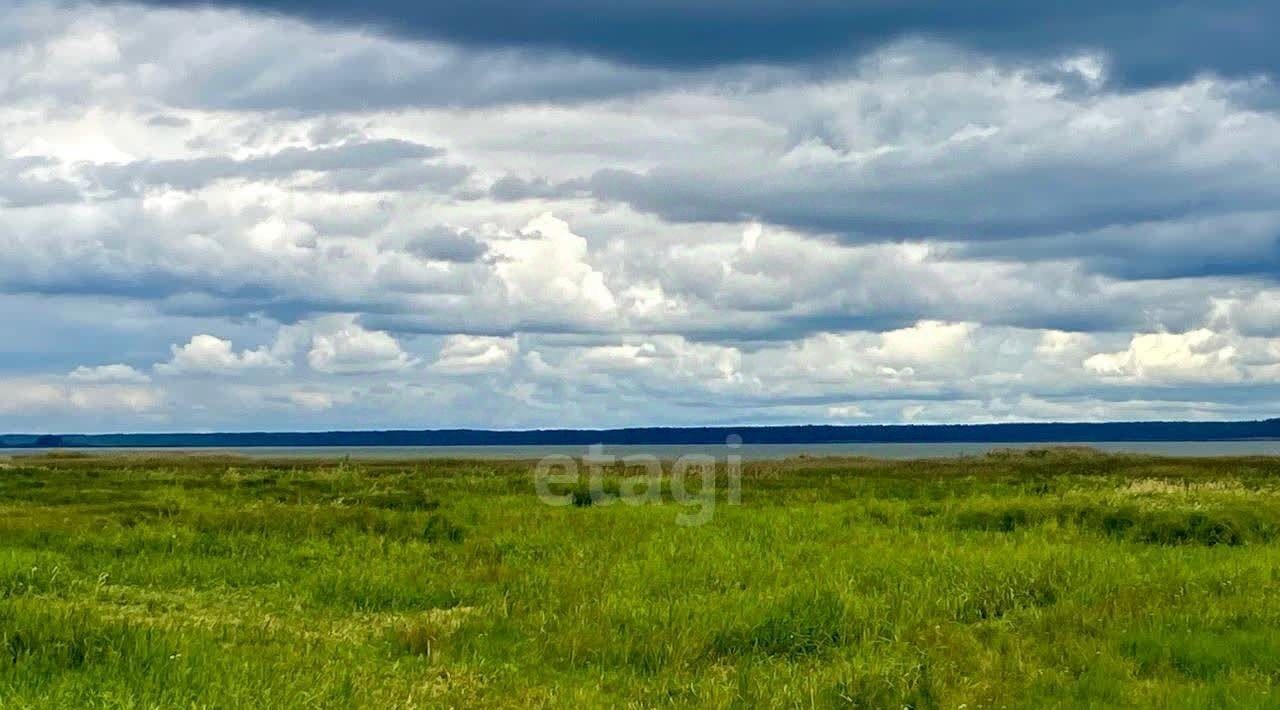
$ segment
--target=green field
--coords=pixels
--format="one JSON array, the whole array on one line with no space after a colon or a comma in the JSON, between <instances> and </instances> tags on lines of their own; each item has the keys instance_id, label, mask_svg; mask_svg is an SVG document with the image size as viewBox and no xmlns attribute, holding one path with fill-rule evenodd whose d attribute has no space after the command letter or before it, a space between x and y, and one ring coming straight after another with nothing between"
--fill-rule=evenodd
<instances>
[{"instance_id":1,"label":"green field","mask_svg":"<svg viewBox=\"0 0 1280 710\"><path fill-rule=\"evenodd\" d=\"M894 707L1278 707L1280 696L1280 459L1166 459L1063 450L915 462L809 459L746 464L739 505L730 505L722 470L716 500L673 501L666 482L659 503L601 505L580 485L562 508L538 499L530 463L458 461L275 461L189 456L0 458L0 707ZM695 509L711 511L704 525L676 524ZM610 477L603 486L612 492L632 484Z\"/></svg>"}]
</instances>

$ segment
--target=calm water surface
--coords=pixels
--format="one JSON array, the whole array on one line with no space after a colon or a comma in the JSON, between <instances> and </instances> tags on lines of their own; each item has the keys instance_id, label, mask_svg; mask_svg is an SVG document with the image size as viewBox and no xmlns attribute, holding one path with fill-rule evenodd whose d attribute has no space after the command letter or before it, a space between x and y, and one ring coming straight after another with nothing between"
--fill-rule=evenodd
<instances>
[{"instance_id":1,"label":"calm water surface","mask_svg":"<svg viewBox=\"0 0 1280 710\"><path fill-rule=\"evenodd\" d=\"M725 446L707 445L605 446L602 453L620 456L647 454L670 460L686 454L700 453L721 457L730 454L740 455L745 460L779 459L800 456L864 456L888 459L934 458L984 454L998 449L1027 449L1057 446L1085 446L1103 451L1178 456L1225 456L1280 455L1280 440L1181 442L1095 442L1084 444L1066 444L1050 442L989 443L956 443L744 444L734 449ZM86 453L137 453L180 452L196 454L226 454L257 458L337 458L346 457L368 459L535 459L550 455L583 456L588 450L582 446L416 446L412 447L261 447L155 448L144 449L116 448L78 449ZM47 452L41 449L0 449L0 456L18 456Z\"/></svg>"}]
</instances>

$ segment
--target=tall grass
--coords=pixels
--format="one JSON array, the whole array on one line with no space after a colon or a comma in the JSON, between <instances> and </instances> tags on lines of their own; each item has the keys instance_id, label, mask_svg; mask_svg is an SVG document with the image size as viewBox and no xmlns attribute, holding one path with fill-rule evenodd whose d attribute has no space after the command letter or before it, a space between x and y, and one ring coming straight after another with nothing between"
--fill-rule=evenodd
<instances>
[{"instance_id":1,"label":"tall grass","mask_svg":"<svg viewBox=\"0 0 1280 710\"><path fill-rule=\"evenodd\" d=\"M739 507L720 501L707 525L675 525L678 504L597 505L584 493L580 504L554 508L538 502L529 462L262 461L204 456L14 458L0 468L0 707L957 707L1280 707L1280 461L1265 458L1188 460L1099 454L1077 450L910 462L810 459L748 464Z\"/></svg>"}]
</instances>

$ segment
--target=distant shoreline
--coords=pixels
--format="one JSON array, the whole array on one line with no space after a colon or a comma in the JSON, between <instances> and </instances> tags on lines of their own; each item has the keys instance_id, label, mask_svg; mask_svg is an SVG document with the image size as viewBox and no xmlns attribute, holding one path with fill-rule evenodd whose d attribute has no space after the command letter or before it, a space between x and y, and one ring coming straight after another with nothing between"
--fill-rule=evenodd
<instances>
[{"instance_id":1,"label":"distant shoreline","mask_svg":"<svg viewBox=\"0 0 1280 710\"><path fill-rule=\"evenodd\" d=\"M594 444L621 446L723 446L728 442L763 445L1038 443L1079 444L1115 442L1190 442L1269 441L1280 440L1280 418L1259 421L1211 422L1020 423L932 425L879 425L833 426L826 425L715 427L643 427L594 430L557 429L504 431L463 429L370 431L71 434L0 434L0 448L16 449L179 448L343 448L418 447L587 446Z\"/></svg>"}]
</instances>

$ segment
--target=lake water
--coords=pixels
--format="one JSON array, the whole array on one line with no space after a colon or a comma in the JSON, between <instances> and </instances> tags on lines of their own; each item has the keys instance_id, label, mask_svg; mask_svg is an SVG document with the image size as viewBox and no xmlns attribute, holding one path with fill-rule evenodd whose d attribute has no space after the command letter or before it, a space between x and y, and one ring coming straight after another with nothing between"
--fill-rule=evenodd
<instances>
[{"instance_id":1,"label":"lake water","mask_svg":"<svg viewBox=\"0 0 1280 710\"><path fill-rule=\"evenodd\" d=\"M672 460L686 454L706 454L718 457L735 454L746 460L780 459L799 456L832 457L861 456L888 459L915 459L981 455L998 449L1028 449L1058 446L1084 446L1103 451L1176 456L1280 456L1280 440L1251 440L1247 441L1110 442L1070 443L1040 442L996 443L902 443L794 444L745 444L733 449L723 445L621 445L604 447L603 454L619 456L646 454ZM435 446L431 447L345 447L151 448L147 449L105 448L69 450L90 453L173 453L237 455L252 458L297 458L426 459L536 459L550 455L564 455L579 458L588 452L584 446ZM18 456L47 452L41 449L0 449L0 456Z\"/></svg>"}]
</instances>

